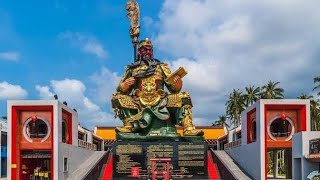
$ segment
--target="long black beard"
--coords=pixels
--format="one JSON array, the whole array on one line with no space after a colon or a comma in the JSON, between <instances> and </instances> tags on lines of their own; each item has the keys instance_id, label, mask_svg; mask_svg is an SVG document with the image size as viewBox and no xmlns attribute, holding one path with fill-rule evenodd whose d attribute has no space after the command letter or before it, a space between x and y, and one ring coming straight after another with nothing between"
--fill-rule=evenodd
<instances>
[{"instance_id":1,"label":"long black beard","mask_svg":"<svg viewBox=\"0 0 320 180\"><path fill-rule=\"evenodd\" d=\"M138 74L134 77L139 78L147 77L154 74L157 66L159 63L160 65L160 61L156 59L152 58L147 59L145 58L139 58L139 60L133 63L128 66L129 69L133 69L144 64L148 66L148 68L144 71L142 73Z\"/></svg>"}]
</instances>

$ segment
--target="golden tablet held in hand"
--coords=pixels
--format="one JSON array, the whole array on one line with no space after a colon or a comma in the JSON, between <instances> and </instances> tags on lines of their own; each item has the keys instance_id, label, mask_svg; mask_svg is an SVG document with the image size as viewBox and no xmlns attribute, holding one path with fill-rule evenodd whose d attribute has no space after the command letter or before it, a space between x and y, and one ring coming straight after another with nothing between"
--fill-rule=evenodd
<instances>
[{"instance_id":1,"label":"golden tablet held in hand","mask_svg":"<svg viewBox=\"0 0 320 180\"><path fill-rule=\"evenodd\" d=\"M172 74L167 64L163 63L158 60L153 58L153 48L150 40L146 39L139 42L138 47L138 56L134 63L127 66L126 71L120 82L116 92L112 98L112 105L115 111L115 116L120 118L123 122L124 127L117 127L118 133L139 133L140 135L151 136L157 134L160 136L176 136L177 134L175 127L176 124L183 126L183 132L185 136L202 136L204 131L195 129L195 128L192 122L192 114L191 110L192 106L190 94L186 92L180 92L182 85L182 77L187 73L182 67ZM166 86L169 92L164 91L164 86Z\"/></svg>"}]
</instances>

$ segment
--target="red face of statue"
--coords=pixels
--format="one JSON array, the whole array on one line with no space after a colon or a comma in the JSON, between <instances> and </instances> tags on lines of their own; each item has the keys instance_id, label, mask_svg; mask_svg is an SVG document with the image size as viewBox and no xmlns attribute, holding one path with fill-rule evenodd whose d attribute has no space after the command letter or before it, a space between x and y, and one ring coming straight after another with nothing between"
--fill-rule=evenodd
<instances>
[{"instance_id":1,"label":"red face of statue","mask_svg":"<svg viewBox=\"0 0 320 180\"><path fill-rule=\"evenodd\" d=\"M153 56L153 51L151 47L141 47L138 51L139 54L138 55L143 59L151 59Z\"/></svg>"}]
</instances>

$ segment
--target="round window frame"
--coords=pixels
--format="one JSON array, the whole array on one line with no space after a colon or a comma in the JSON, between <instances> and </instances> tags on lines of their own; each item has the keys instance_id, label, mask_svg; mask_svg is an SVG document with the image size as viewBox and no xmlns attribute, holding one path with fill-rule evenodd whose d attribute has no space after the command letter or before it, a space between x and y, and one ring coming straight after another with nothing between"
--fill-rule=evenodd
<instances>
[{"instance_id":1,"label":"round window frame","mask_svg":"<svg viewBox=\"0 0 320 180\"><path fill-rule=\"evenodd\" d=\"M270 120L267 127L267 131L269 136L272 140L277 141L280 139L272 135L270 127L271 127L271 125L275 120L280 119L281 119L281 116L276 116L271 120ZM284 120L286 120L290 123L291 127L291 132L288 137L284 139L284 141L288 141L291 140L293 135L295 131L295 127L293 122L291 118L287 116Z\"/></svg>"},{"instance_id":2,"label":"round window frame","mask_svg":"<svg viewBox=\"0 0 320 180\"><path fill-rule=\"evenodd\" d=\"M32 143L33 142L33 138L30 137L27 133L27 125L32 121L32 117L30 117L24 122L23 127L23 135L26 140ZM37 116L37 120L43 120L41 121L45 122L46 125L48 130L47 129L47 133L46 136L42 138L40 142L41 142L41 143L45 141L49 138L51 131L50 125L48 121L42 117Z\"/></svg>"}]
</instances>

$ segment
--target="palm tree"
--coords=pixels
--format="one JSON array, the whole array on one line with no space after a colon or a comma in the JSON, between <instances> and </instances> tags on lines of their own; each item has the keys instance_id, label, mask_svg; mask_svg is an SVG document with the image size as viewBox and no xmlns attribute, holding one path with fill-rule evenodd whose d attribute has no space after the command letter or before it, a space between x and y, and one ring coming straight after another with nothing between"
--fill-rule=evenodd
<instances>
[{"instance_id":1,"label":"palm tree","mask_svg":"<svg viewBox=\"0 0 320 180\"><path fill-rule=\"evenodd\" d=\"M247 107L251 105L255 102L260 98L260 87L256 87L253 85L252 85L248 87L245 87L246 93L243 95L246 106Z\"/></svg>"},{"instance_id":2,"label":"palm tree","mask_svg":"<svg viewBox=\"0 0 320 180\"><path fill-rule=\"evenodd\" d=\"M211 125L214 126L223 126L224 124L227 128L231 127L227 124L227 116L225 115L220 115L219 117L218 115L218 120L217 120Z\"/></svg>"},{"instance_id":3,"label":"palm tree","mask_svg":"<svg viewBox=\"0 0 320 180\"><path fill-rule=\"evenodd\" d=\"M296 98L301 99L313 99L313 96L312 95L308 95L303 93L301 95Z\"/></svg>"},{"instance_id":4,"label":"palm tree","mask_svg":"<svg viewBox=\"0 0 320 180\"><path fill-rule=\"evenodd\" d=\"M270 80L267 84L262 87L261 92L261 98L264 99L282 99L284 97L283 94L284 91L283 88L275 87L281 82L275 82Z\"/></svg>"},{"instance_id":5,"label":"palm tree","mask_svg":"<svg viewBox=\"0 0 320 180\"><path fill-rule=\"evenodd\" d=\"M317 84L315 83L319 83L316 85L315 86L313 89L314 90L319 89L320 90L320 80L320 76L314 78L314 83ZM320 91L317 93L317 95L319 95L320 97Z\"/></svg>"},{"instance_id":6,"label":"palm tree","mask_svg":"<svg viewBox=\"0 0 320 180\"><path fill-rule=\"evenodd\" d=\"M319 101L316 101L313 97L312 95L307 95L303 93L303 94L298 97L298 99L310 99L310 110L311 126L311 130L313 130L317 131L319 129L320 123L319 124L320 114Z\"/></svg>"},{"instance_id":7,"label":"palm tree","mask_svg":"<svg viewBox=\"0 0 320 180\"><path fill-rule=\"evenodd\" d=\"M243 99L242 90L241 92L238 88L237 90L234 89L232 93L229 94L229 99L226 103L227 108L226 113L230 120L233 125L237 127L240 125L240 116L242 111L244 110L245 106L244 97Z\"/></svg>"}]
</instances>

